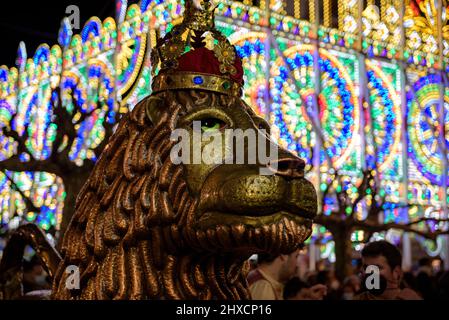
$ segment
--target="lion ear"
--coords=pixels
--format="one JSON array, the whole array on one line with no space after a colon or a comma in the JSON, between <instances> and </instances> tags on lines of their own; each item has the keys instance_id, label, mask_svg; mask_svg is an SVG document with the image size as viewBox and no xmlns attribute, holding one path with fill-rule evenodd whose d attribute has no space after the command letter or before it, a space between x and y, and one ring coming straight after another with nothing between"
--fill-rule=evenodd
<instances>
[{"instance_id":1,"label":"lion ear","mask_svg":"<svg viewBox=\"0 0 449 320\"><path fill-rule=\"evenodd\" d=\"M160 118L161 114L161 108L163 101L162 99L158 97L150 96L146 105L146 114L148 119L153 125L157 124Z\"/></svg>"}]
</instances>

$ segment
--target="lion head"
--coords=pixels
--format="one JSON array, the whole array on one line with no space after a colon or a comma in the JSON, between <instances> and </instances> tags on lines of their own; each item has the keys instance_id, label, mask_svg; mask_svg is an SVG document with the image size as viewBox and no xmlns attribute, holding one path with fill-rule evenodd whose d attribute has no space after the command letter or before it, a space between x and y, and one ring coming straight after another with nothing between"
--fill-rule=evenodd
<instances>
[{"instance_id":1,"label":"lion head","mask_svg":"<svg viewBox=\"0 0 449 320\"><path fill-rule=\"evenodd\" d=\"M77 199L76 212L63 240L62 251L63 260L54 279L53 297L57 299L176 299L184 298L194 299L249 299L246 283L245 261L252 253L265 252L280 254L292 252L310 235L312 220L316 212L316 194L314 188L303 176L304 162L285 150L280 150L275 175L259 176L260 164L230 164L216 165L194 164L174 164L169 154L176 142L170 139L171 132L177 128L191 129L191 121L200 121L204 127L226 127L263 129L268 125L260 118L240 99L209 92L193 90L165 91L152 96L140 103L122 120ZM64 270L71 265L78 266L80 273L80 290L66 289L67 274Z\"/></svg>"}]
</instances>

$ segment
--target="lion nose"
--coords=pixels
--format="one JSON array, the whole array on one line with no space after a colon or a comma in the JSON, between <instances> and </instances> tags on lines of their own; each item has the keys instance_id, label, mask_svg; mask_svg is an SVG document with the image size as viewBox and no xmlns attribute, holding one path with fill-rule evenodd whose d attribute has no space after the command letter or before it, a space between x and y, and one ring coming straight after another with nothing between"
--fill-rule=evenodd
<instances>
[{"instance_id":1,"label":"lion nose","mask_svg":"<svg viewBox=\"0 0 449 320\"><path fill-rule=\"evenodd\" d=\"M273 171L275 174L283 177L292 179L297 178L303 178L304 174L305 162L299 158L293 157L287 157L276 160L272 160L268 165L269 169Z\"/></svg>"}]
</instances>

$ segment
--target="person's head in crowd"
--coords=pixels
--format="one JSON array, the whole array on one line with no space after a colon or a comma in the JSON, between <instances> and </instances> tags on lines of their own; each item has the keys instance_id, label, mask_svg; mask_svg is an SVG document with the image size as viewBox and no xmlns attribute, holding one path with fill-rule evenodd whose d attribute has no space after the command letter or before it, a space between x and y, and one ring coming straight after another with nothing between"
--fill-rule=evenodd
<instances>
[{"instance_id":1,"label":"person's head in crowd","mask_svg":"<svg viewBox=\"0 0 449 320\"><path fill-rule=\"evenodd\" d=\"M357 291L355 289L350 283L345 283L344 285L343 283L342 293L342 297L341 295L342 300L353 300L354 296L355 296Z\"/></svg>"},{"instance_id":2,"label":"person's head in crowd","mask_svg":"<svg viewBox=\"0 0 449 320\"><path fill-rule=\"evenodd\" d=\"M299 253L299 249L290 254L286 255L273 256L269 254L265 253L258 254L258 265L263 269L270 269L271 272L274 273L276 280L282 283L285 283L297 274L297 260Z\"/></svg>"},{"instance_id":3,"label":"person's head in crowd","mask_svg":"<svg viewBox=\"0 0 449 320\"><path fill-rule=\"evenodd\" d=\"M329 270L322 270L318 272L316 276L316 283L320 284L327 285L329 281Z\"/></svg>"},{"instance_id":4,"label":"person's head in crowd","mask_svg":"<svg viewBox=\"0 0 449 320\"><path fill-rule=\"evenodd\" d=\"M418 262L419 266L421 267L425 266L429 266L430 267L432 263L431 264L431 259L430 259L427 257L422 257L424 258L420 258Z\"/></svg>"},{"instance_id":5,"label":"person's head in crowd","mask_svg":"<svg viewBox=\"0 0 449 320\"><path fill-rule=\"evenodd\" d=\"M419 259L418 264L419 266L418 273L424 273L428 275L428 276L432 276L432 260L426 257L422 257L424 258Z\"/></svg>"},{"instance_id":6,"label":"person's head in crowd","mask_svg":"<svg viewBox=\"0 0 449 320\"><path fill-rule=\"evenodd\" d=\"M426 258L423 258L418 261L419 267L418 272L415 279L416 289L422 297L426 300L432 300L436 298L436 290L433 276L432 267L432 263L430 259Z\"/></svg>"},{"instance_id":7,"label":"person's head in crowd","mask_svg":"<svg viewBox=\"0 0 449 320\"><path fill-rule=\"evenodd\" d=\"M323 270L318 272L316 279L316 283L325 285L327 286L329 290L333 290L335 291L339 289L340 287L340 283L334 271L332 270Z\"/></svg>"},{"instance_id":8,"label":"person's head in crowd","mask_svg":"<svg viewBox=\"0 0 449 320\"><path fill-rule=\"evenodd\" d=\"M413 290L407 288L401 291L401 284L403 273L401 266L402 264L402 257L401 253L397 247L386 241L382 240L369 243L362 249L361 253L363 265L363 276L371 276L365 273L371 265L379 269L379 287L372 291L378 298L385 299L421 299ZM367 278L364 278L362 285L367 286ZM364 287L368 290L370 288Z\"/></svg>"},{"instance_id":9,"label":"person's head in crowd","mask_svg":"<svg viewBox=\"0 0 449 320\"><path fill-rule=\"evenodd\" d=\"M394 289L399 288L400 282L402 278L402 270L401 266L402 262L402 257L400 252L397 247L390 243L382 240L369 243L363 248L361 253L363 264L363 271L367 270L368 266L375 266L379 268L380 275L384 277L387 283L387 289Z\"/></svg>"},{"instance_id":10,"label":"person's head in crowd","mask_svg":"<svg viewBox=\"0 0 449 320\"><path fill-rule=\"evenodd\" d=\"M331 290L338 290L340 287L340 281L339 281L335 271L332 269L331 269L328 274L328 278L329 280L328 284Z\"/></svg>"},{"instance_id":11,"label":"person's head in crowd","mask_svg":"<svg viewBox=\"0 0 449 320\"><path fill-rule=\"evenodd\" d=\"M292 277L286 284L284 288L283 296L285 300L308 300L310 299L308 293L308 285L297 277Z\"/></svg>"},{"instance_id":12,"label":"person's head in crowd","mask_svg":"<svg viewBox=\"0 0 449 320\"><path fill-rule=\"evenodd\" d=\"M283 290L285 285L293 276L297 275L297 260L299 253L299 249L290 254L284 255L274 256L267 253L259 253L258 255L257 268L249 272L247 279L252 300L283 300Z\"/></svg>"},{"instance_id":13,"label":"person's head in crowd","mask_svg":"<svg viewBox=\"0 0 449 320\"><path fill-rule=\"evenodd\" d=\"M360 291L361 287L360 283L360 279L357 275L352 275L344 279L342 290L342 299L345 300L352 300L355 295Z\"/></svg>"},{"instance_id":14,"label":"person's head in crowd","mask_svg":"<svg viewBox=\"0 0 449 320\"><path fill-rule=\"evenodd\" d=\"M292 277L286 284L284 288L283 294L284 300L323 300L327 293L327 288L325 285L319 284L312 286L309 285L298 277Z\"/></svg>"}]
</instances>

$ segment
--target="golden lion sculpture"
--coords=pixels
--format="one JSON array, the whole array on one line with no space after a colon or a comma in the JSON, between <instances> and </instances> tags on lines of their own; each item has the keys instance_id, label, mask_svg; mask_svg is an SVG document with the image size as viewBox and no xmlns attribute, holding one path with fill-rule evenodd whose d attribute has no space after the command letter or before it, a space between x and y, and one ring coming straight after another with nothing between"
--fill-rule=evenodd
<instances>
[{"instance_id":1,"label":"golden lion sculpture","mask_svg":"<svg viewBox=\"0 0 449 320\"><path fill-rule=\"evenodd\" d=\"M232 119L252 127L260 120L240 99L232 99L212 93L190 91L165 92L140 103L121 124L79 196L76 213L64 239L62 250L64 262L60 264L53 287L54 297L58 299L71 299L71 293L65 289L64 269L69 265L80 266L82 289L79 295L80 299L135 299L164 297L169 299L192 298L206 299L215 298L248 299L243 263L254 252L269 251L275 254L290 253L310 235L311 219L315 213L314 189L306 180L295 176L295 172L286 172L284 176L258 176L258 166L245 165L241 166L225 165L213 168L197 165L177 166L170 161L169 153L174 144L168 137L181 121L200 111L202 116L212 117L217 111L224 112ZM160 108L160 119L152 126L146 114L146 108ZM299 162L298 158L288 154L285 161Z\"/></svg>"},{"instance_id":2,"label":"golden lion sculpture","mask_svg":"<svg viewBox=\"0 0 449 320\"><path fill-rule=\"evenodd\" d=\"M243 84L233 80L241 68L241 62L235 57L229 64L227 59L235 50L229 51L228 42L214 32L208 1L204 1L206 9L200 10L187 1L185 22L158 46L158 57L162 62L162 71L153 83L153 94L141 102L121 121L77 199L76 212L64 236L61 248L61 257L46 244L32 227L22 237L34 241L43 260L53 278L52 299L250 299L246 278L246 262L250 255L260 252L269 252L274 255L292 253L311 235L312 220L317 210L316 192L312 184L304 178L304 162L286 150L279 150L277 164L175 164L169 155L177 142L170 138L173 131L181 128L192 134L192 122L200 121L202 130L214 130L219 133L223 128L260 130L268 128L268 124L254 113L238 94L227 94ZM181 41L175 37L190 28L197 32L211 31L219 39L220 51L214 52L220 64L220 72L229 76L180 71L183 50L173 53ZM67 286L70 275L66 270L75 265L80 275L79 288L72 289ZM7 252L0 269L11 269L18 262ZM177 72L164 72L164 68L174 68L167 61L179 62ZM197 36L194 52L209 54L203 46L199 45ZM260 175L261 166L273 170L274 175ZM272 143L266 134L266 144Z\"/></svg>"}]
</instances>

